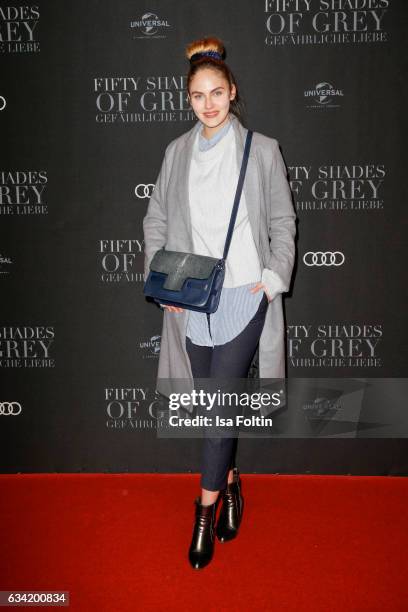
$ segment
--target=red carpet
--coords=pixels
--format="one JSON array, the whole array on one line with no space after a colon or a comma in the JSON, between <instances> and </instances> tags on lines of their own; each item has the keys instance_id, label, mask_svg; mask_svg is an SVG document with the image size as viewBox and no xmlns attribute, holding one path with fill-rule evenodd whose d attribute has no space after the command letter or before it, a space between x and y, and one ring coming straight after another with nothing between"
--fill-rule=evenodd
<instances>
[{"instance_id":1,"label":"red carpet","mask_svg":"<svg viewBox=\"0 0 408 612\"><path fill-rule=\"evenodd\" d=\"M91 612L143 610L259 610L327 612L375 611L390 612L408 610L408 530L407 525L408 479L399 477L283 476L242 475L245 510L240 534L235 541L223 544L216 541L215 556L210 565L201 570L194 570L188 565L187 552L193 527L194 499L199 491L199 475L52 474L48 475L0 475L1 499L1 544L0 590L70 590L70 610Z\"/></svg>"}]
</instances>

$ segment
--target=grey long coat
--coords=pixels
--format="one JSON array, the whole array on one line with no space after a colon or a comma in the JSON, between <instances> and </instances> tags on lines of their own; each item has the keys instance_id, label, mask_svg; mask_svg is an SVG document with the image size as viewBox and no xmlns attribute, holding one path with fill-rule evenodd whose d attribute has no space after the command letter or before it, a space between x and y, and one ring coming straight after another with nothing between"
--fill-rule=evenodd
<instances>
[{"instance_id":1,"label":"grey long coat","mask_svg":"<svg viewBox=\"0 0 408 612\"><path fill-rule=\"evenodd\" d=\"M295 254L295 214L283 159L276 140L254 131L243 189L245 195L250 223L262 268L268 268L278 274L283 283L285 292L289 290ZM198 121L191 129L170 142L165 151L164 159L143 222L145 249L145 277L147 278L150 262L155 252L164 246L169 250L193 252L193 248L188 190L188 181L193 142L200 125ZM157 391L168 397L171 392L189 391L194 387L190 362L186 349L186 332L189 314L188 309L179 314L165 310L164 315L158 368ZM285 378L285 346L282 295L278 294L268 305L265 323L259 342L259 378ZM235 115L229 113L236 138L237 164L240 168L247 130Z\"/></svg>"}]
</instances>

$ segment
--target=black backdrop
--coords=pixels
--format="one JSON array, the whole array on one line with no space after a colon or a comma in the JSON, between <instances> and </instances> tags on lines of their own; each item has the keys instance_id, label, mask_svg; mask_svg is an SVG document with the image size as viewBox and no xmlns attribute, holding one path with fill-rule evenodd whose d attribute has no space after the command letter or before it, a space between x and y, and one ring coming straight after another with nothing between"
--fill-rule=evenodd
<instances>
[{"instance_id":1,"label":"black backdrop","mask_svg":"<svg viewBox=\"0 0 408 612\"><path fill-rule=\"evenodd\" d=\"M245 102L247 127L278 139L287 166L298 217L297 258L293 288L285 300L289 377L405 377L406 367L406 280L403 240L406 218L406 166L404 132L406 121L406 57L407 5L401 0L218 1L117 2L91 0L81 2L55 1L0 3L0 118L1 140L0 191L0 309L0 421L3 472L104 471L199 471L199 448L195 440L157 440L155 428L156 404L151 383L157 370L162 313L143 299L143 240L142 221L167 142L191 128L196 118L187 103L185 46L197 37L218 35L227 46L227 57ZM239 460L241 471L385 474L407 473L406 439L356 439L358 438L240 440ZM320 252L338 252L322 266Z\"/></svg>"}]
</instances>

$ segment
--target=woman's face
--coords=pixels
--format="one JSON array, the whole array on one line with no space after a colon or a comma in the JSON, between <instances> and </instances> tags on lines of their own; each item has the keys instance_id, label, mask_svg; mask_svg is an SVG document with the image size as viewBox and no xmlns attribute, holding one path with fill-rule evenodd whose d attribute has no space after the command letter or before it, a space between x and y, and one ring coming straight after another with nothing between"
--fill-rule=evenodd
<instances>
[{"instance_id":1,"label":"woman's face","mask_svg":"<svg viewBox=\"0 0 408 612\"><path fill-rule=\"evenodd\" d=\"M235 97L236 93L236 88L233 84L230 91L229 83L219 71L208 68L203 68L196 73L190 82L189 95L190 103L198 119L212 132L214 128L220 128L227 122L228 118L230 103Z\"/></svg>"}]
</instances>

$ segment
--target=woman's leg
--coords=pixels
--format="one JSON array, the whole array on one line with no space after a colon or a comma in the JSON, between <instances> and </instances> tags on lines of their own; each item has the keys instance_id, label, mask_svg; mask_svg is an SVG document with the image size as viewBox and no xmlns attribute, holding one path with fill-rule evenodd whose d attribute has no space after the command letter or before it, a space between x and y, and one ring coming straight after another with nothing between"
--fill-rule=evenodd
<instances>
[{"instance_id":1,"label":"woman's leg","mask_svg":"<svg viewBox=\"0 0 408 612\"><path fill-rule=\"evenodd\" d=\"M186 344L192 368L193 378L211 378L212 386L216 385L216 378L221 379L221 386L225 386L225 380L229 378L246 378L263 329L268 303L265 293L257 311L244 330L235 338L226 344L213 347L206 347L195 345L187 338ZM236 436L230 437L205 437L203 443L201 487L202 485L202 503L206 505L212 504L217 499L220 489L225 488L227 482L233 482L233 471L238 440Z\"/></svg>"},{"instance_id":2,"label":"woman's leg","mask_svg":"<svg viewBox=\"0 0 408 612\"><path fill-rule=\"evenodd\" d=\"M206 379L210 378L211 362L213 351L213 347L196 345L187 336L186 341L186 347L189 357L194 381L201 378ZM201 472L205 474L208 470L212 472L216 468L218 453L209 448L203 449L202 462L202 467ZM201 503L204 505L210 505L216 501L219 491L210 489L203 487L203 482L201 482L202 487L201 494Z\"/></svg>"},{"instance_id":3,"label":"woman's leg","mask_svg":"<svg viewBox=\"0 0 408 612\"><path fill-rule=\"evenodd\" d=\"M204 437L202 451L201 470L201 503L204 505L211 505L216 501L221 487L217 483L221 480L222 484L225 479L225 473L217 474L219 465L223 468L227 460L233 463L232 456L236 447L237 439L215 438ZM212 347L196 345L187 337L186 342L186 346L190 361L194 380L201 379L210 379L211 367L211 363L214 349ZM207 392L212 390L206 387ZM204 431L204 436L209 432Z\"/></svg>"},{"instance_id":4,"label":"woman's leg","mask_svg":"<svg viewBox=\"0 0 408 612\"><path fill-rule=\"evenodd\" d=\"M220 382L219 386L225 392L233 392L236 388L227 388L230 383L228 379L232 379L232 385L235 379L247 378L250 366L258 344L263 329L268 303L265 293L254 316L242 332L228 343L214 347L211 361L210 376L216 388L218 378ZM234 437L216 438L204 438L204 457L207 461L205 475L201 478L207 488L219 490L225 488L226 484L233 481L233 470L238 440L236 434Z\"/></svg>"}]
</instances>

